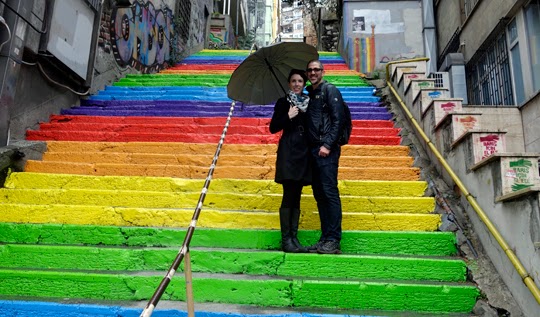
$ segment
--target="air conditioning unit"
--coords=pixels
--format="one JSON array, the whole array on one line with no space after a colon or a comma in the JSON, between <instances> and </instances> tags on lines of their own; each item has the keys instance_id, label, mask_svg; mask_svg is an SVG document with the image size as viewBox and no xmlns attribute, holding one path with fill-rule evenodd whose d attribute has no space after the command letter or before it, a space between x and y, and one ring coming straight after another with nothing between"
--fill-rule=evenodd
<instances>
[{"instance_id":1,"label":"air conditioning unit","mask_svg":"<svg viewBox=\"0 0 540 317\"><path fill-rule=\"evenodd\" d=\"M49 4L48 16L46 18L49 28L47 33L41 38L39 51L44 55L50 57L45 60L50 65L65 73L68 77L82 86L90 86L95 52L95 45L98 32L95 31L99 25L99 17L101 2L94 0L52 0Z\"/></svg>"}]
</instances>

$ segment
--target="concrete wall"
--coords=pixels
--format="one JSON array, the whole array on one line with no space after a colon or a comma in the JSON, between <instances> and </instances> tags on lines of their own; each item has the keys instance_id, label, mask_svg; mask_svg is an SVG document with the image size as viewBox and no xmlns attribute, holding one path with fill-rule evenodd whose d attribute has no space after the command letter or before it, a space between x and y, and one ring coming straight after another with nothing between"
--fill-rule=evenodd
<instances>
[{"instance_id":1,"label":"concrete wall","mask_svg":"<svg viewBox=\"0 0 540 317\"><path fill-rule=\"evenodd\" d=\"M424 49L422 33L422 12L421 1L352 1L344 3L343 16L343 30L345 34L345 47L349 47L349 67L364 73L370 73L376 70L383 70L387 62L394 60L424 56Z\"/></svg>"},{"instance_id":2,"label":"concrete wall","mask_svg":"<svg viewBox=\"0 0 540 317\"><path fill-rule=\"evenodd\" d=\"M523 125L524 129L524 137L525 149L527 152L531 152L540 153L540 93L535 96L527 103L521 108Z\"/></svg>"},{"instance_id":3,"label":"concrete wall","mask_svg":"<svg viewBox=\"0 0 540 317\"><path fill-rule=\"evenodd\" d=\"M483 43L486 38L499 22L501 18L506 17L509 12L519 0L491 0L489 1L480 1L476 9L467 19L463 27L460 38L465 44L463 52L464 54L465 60L469 60ZM453 0L445 0L449 2ZM445 27L442 24L441 27Z\"/></svg>"},{"instance_id":4,"label":"concrete wall","mask_svg":"<svg viewBox=\"0 0 540 317\"><path fill-rule=\"evenodd\" d=\"M13 110L10 114L11 120L10 143L23 140L27 129L37 129L39 122L46 122L51 114L58 114L62 109L78 105L81 96L66 88L69 87L75 91L84 93L87 88L89 94L93 94L129 73L152 73L168 66L171 59L170 51L172 45L177 45L184 58L204 48L209 28L209 15L213 10L213 0L191 0L189 30L189 35L186 41L173 42L175 36L173 22L179 0L134 0L132 8L115 8L113 0L104 1L99 21L99 26L96 30L96 49L93 64L93 75L89 87L79 87L64 74L59 72L53 67L44 67L44 71L40 71L38 67L22 64L17 79ZM39 28L44 15L44 4L37 0L34 5L34 24ZM38 46L40 38L38 32L28 31L25 46L34 48ZM129 18L128 23L131 33L122 34L122 19L125 14ZM148 34L157 34L162 37L149 40ZM145 39L137 50L137 38ZM27 60L40 57L24 55L23 59ZM142 22L132 16L141 14ZM53 84L52 80L64 85Z\"/></svg>"},{"instance_id":5,"label":"concrete wall","mask_svg":"<svg viewBox=\"0 0 540 317\"><path fill-rule=\"evenodd\" d=\"M437 35L438 55L442 52L456 31L462 24L461 18L460 1L446 0L438 1L438 6L435 8L436 24L440 27L436 27Z\"/></svg>"}]
</instances>

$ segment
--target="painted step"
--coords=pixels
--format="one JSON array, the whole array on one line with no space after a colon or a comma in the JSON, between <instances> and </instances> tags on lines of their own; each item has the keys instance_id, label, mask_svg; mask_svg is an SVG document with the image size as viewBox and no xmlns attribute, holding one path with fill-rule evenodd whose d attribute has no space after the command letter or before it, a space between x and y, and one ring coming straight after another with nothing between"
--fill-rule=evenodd
<instances>
[{"instance_id":1,"label":"painted step","mask_svg":"<svg viewBox=\"0 0 540 317\"><path fill-rule=\"evenodd\" d=\"M215 302L277 307L286 307L358 309L366 309L427 312L470 312L480 292L471 284L428 284L401 282L350 280L333 280L287 279L258 277L254 279L239 274L233 275L205 275L193 274L193 284L195 302ZM54 272L10 270L0 270L0 295L7 296L54 298L125 300L145 300L150 298L154 291L153 285L157 286L163 277L163 273L141 275L110 273L66 272L62 271ZM185 300L185 282L183 276L179 275L172 280L164 295L163 300Z\"/></svg>"},{"instance_id":2,"label":"painted step","mask_svg":"<svg viewBox=\"0 0 540 317\"><path fill-rule=\"evenodd\" d=\"M0 317L13 317L16 313L18 317L54 317L58 316L67 317L93 317L97 316L108 317L128 316L133 317L140 316L147 302L142 302L126 304L125 302L116 302L108 301L107 303L91 304L69 304L56 302L30 301L26 300L14 301L0 301ZM208 304L200 305L196 305L197 316L212 317L240 317L245 316L247 310L251 311L249 316L254 317L296 317L299 313L295 311L280 311L272 310L256 307L252 307L244 305ZM161 300L151 316L158 317L187 317L187 307L185 302ZM354 312L348 313L343 312L330 314L326 314L326 316L333 317L372 317L381 316L381 312L355 310ZM302 312L301 315L305 317L319 317L321 314L313 314Z\"/></svg>"},{"instance_id":3,"label":"painted step","mask_svg":"<svg viewBox=\"0 0 540 317\"><path fill-rule=\"evenodd\" d=\"M52 122L48 123L40 123L39 130L44 131L49 130L96 131L127 132L149 132L172 133L190 133L213 134L222 134L224 127L223 125L201 125L193 124L189 125L181 124L148 124L142 123L138 124L98 123L81 123ZM397 128L366 128L358 126L353 122L352 135L366 135L389 136L397 136L401 130ZM228 128L227 133L236 134L270 134L268 126L237 125L233 125Z\"/></svg>"},{"instance_id":4,"label":"painted step","mask_svg":"<svg viewBox=\"0 0 540 317\"><path fill-rule=\"evenodd\" d=\"M151 227L155 226L170 227L179 227L186 226L191 220L197 202L196 200L187 208L181 209L177 207L163 208L120 207L108 206L72 205L10 204L6 203L0 204L0 222L27 223L43 223L66 224ZM380 230L403 231L436 231L441 223L440 215L425 213L395 213L382 211L375 214L371 212L343 212L343 230ZM203 212L205 216L198 220L198 226L204 228L245 229L279 229L279 216L277 211L234 211L210 209L205 208ZM319 216L315 210L309 211L303 210L300 222L300 229L313 230L320 229Z\"/></svg>"},{"instance_id":5,"label":"painted step","mask_svg":"<svg viewBox=\"0 0 540 317\"><path fill-rule=\"evenodd\" d=\"M212 134L188 133L162 133L140 132L118 132L96 131L76 131L66 130L40 131L28 130L26 140L37 141L45 141L49 140L62 141L78 141L101 142L172 142L195 143L207 143L218 144L221 138L221 134L216 133ZM235 144L277 144L280 137L278 134L228 134L226 136L225 142ZM354 145L399 145L401 142L401 137L395 136L364 136L350 135L349 144Z\"/></svg>"},{"instance_id":6,"label":"painted step","mask_svg":"<svg viewBox=\"0 0 540 317\"><path fill-rule=\"evenodd\" d=\"M45 152L41 161L56 162L86 163L122 164L164 165L168 164L186 166L208 166L214 157L209 155L179 154L157 154L135 153L113 153L91 152ZM344 170L346 167L355 168L371 168L378 167L403 168L407 169L412 167L413 159L407 156L401 157L371 157L349 156L342 156L340 159L340 165ZM272 154L267 156L245 155L220 155L218 162L219 167L256 166L273 168L276 161L276 156Z\"/></svg>"},{"instance_id":7,"label":"painted step","mask_svg":"<svg viewBox=\"0 0 540 317\"><path fill-rule=\"evenodd\" d=\"M4 204L76 205L81 206L110 206L132 208L154 208L158 209L179 208L195 208L200 195L200 190L195 192L183 192L182 194L151 191L146 191L74 189L16 189L0 188L0 202ZM432 197L409 197L363 196L343 195L341 197L343 211L347 213L402 213L423 214L433 212L436 203ZM281 193L265 194L258 194L230 192L215 192L210 189L206 195L203 207L207 209L250 211L263 211L278 212L282 197ZM301 209L307 213L317 211L317 206L313 196L304 194L302 198Z\"/></svg>"},{"instance_id":8,"label":"painted step","mask_svg":"<svg viewBox=\"0 0 540 317\"><path fill-rule=\"evenodd\" d=\"M110 110L127 111L131 110L136 111L161 111L176 112L180 113L185 112L215 112L228 114L231 108L230 104L228 105L212 105L198 104L189 106L179 102L166 105L154 106L156 105L137 105L104 107L100 106L91 106L77 107L72 109L93 111L91 110ZM248 106L235 110L235 115L244 112L253 112L262 114L266 114L271 118L273 111L273 105L264 105L262 106ZM362 107L350 107L351 116L354 117L355 114L360 115L363 113L375 113L379 112L384 113L388 113L387 109L378 106L372 107L360 106ZM195 95L191 96L187 95L182 95L191 100L195 99ZM176 97L173 95L169 94L168 97Z\"/></svg>"},{"instance_id":9,"label":"painted step","mask_svg":"<svg viewBox=\"0 0 540 317\"><path fill-rule=\"evenodd\" d=\"M223 127L227 118L205 117L163 117L159 118L153 117L144 117L128 116L124 117L84 116L50 115L50 123L98 123L121 124L154 124L191 125L195 124L200 126L209 125L220 125ZM365 128L394 128L393 122L383 120L353 120L354 127ZM270 118L232 118L230 121L236 125L247 126L268 126L270 122Z\"/></svg>"},{"instance_id":10,"label":"painted step","mask_svg":"<svg viewBox=\"0 0 540 317\"><path fill-rule=\"evenodd\" d=\"M70 109L64 109L60 112L64 115L106 116L132 116L163 117L216 117L227 118L229 111L213 111L171 110L152 110L146 111L128 110L92 109L72 108ZM353 120L389 120L393 117L390 113L382 112L364 112L358 113L352 112L351 116ZM258 118L264 117L268 118L271 117L271 113L264 110L259 112L253 111L234 112L233 117ZM143 100L143 96L138 100ZM126 98L125 100L130 100Z\"/></svg>"},{"instance_id":11,"label":"painted step","mask_svg":"<svg viewBox=\"0 0 540 317\"><path fill-rule=\"evenodd\" d=\"M383 279L410 281L465 282L467 269L463 260L445 258L359 255L326 255L323 262L320 254L286 254L282 252L232 249L223 250L190 248L192 272L207 273L241 274L267 276L337 279L351 278L364 280ZM100 271L136 272L141 271L166 271L178 253L178 248L125 248L94 246L69 246L0 244L0 269ZM182 265L179 270L184 270Z\"/></svg>"},{"instance_id":12,"label":"painted step","mask_svg":"<svg viewBox=\"0 0 540 317\"><path fill-rule=\"evenodd\" d=\"M85 99L80 102L81 107L91 106L106 107L123 107L131 105L145 105L160 106L181 105L185 105L228 106L232 105L230 101L220 102L214 102L190 100L179 101L163 100L105 100ZM349 108L359 107L357 108L374 107L381 107L385 105L380 102L348 102ZM236 104L235 109L240 111L247 108L260 107L269 107L273 109L273 105L247 105L240 102Z\"/></svg>"},{"instance_id":13,"label":"painted step","mask_svg":"<svg viewBox=\"0 0 540 317\"><path fill-rule=\"evenodd\" d=\"M61 173L73 174L176 177L201 179L206 177L210 163L215 153L215 144L160 143L86 142L66 142L48 141L44 160L37 161L29 160L24 168L28 172ZM410 167L411 158L407 156L409 149L403 146L362 146L348 145L342 148L342 156L338 179L365 180L374 180L415 181L419 179L419 168ZM274 180L274 165L273 158L276 152L276 145L224 144L213 177L216 178L261 179ZM157 164L159 160L168 162L175 157L183 156L199 157L201 161L198 165L182 165L177 163ZM113 163L123 158L142 164ZM237 164L234 157L241 156L250 160ZM153 157L157 160L152 164L148 164L144 161ZM246 166L246 162L252 164L266 162L266 166L260 165ZM79 162L80 154L87 155L85 162ZM67 153L65 157L60 161L54 159L61 157L60 153ZM157 153L182 153L177 155L155 154ZM107 161L99 161L100 157ZM91 158L96 160L87 162ZM357 167L360 161L362 165Z\"/></svg>"},{"instance_id":14,"label":"painted step","mask_svg":"<svg viewBox=\"0 0 540 317\"><path fill-rule=\"evenodd\" d=\"M206 181L197 179L187 179L151 177L95 176L22 172L9 173L4 185L5 189L82 189L148 191L172 193L199 191ZM372 196L401 197L423 197L427 187L427 183L423 181L367 181L339 180L338 185L341 195L348 195L368 194ZM281 185L269 180L214 179L211 183L211 190L217 192L246 193L252 192L260 194L280 194L282 190ZM312 194L311 187L307 186L302 190L306 194Z\"/></svg>"},{"instance_id":15,"label":"painted step","mask_svg":"<svg viewBox=\"0 0 540 317\"><path fill-rule=\"evenodd\" d=\"M0 202L15 204L63 204L155 208L190 208L198 198L204 183L194 180L173 180L149 179L138 177L102 177L25 173L12 173L8 178L1 191ZM340 186L343 208L347 212L368 212L429 213L434 209L434 199L430 197L422 197L426 186L425 182L367 182L341 181ZM205 199L206 208L237 210L278 210L281 199L281 188L268 181L244 181L233 179L224 179L214 181L214 186L210 187ZM302 204L304 210L316 210L316 205L309 187L305 189ZM141 184L136 186L128 185L128 183ZM103 183L109 184L103 187Z\"/></svg>"},{"instance_id":16,"label":"painted step","mask_svg":"<svg viewBox=\"0 0 540 317\"><path fill-rule=\"evenodd\" d=\"M58 245L98 245L122 247L181 247L185 238L186 228L123 227L92 225L0 223L0 240L4 243ZM457 255L456 238L452 232L435 231L431 232L367 231L344 231L340 247L345 254L393 255L445 257ZM280 242L281 236L279 230L253 229L219 229L197 228L190 243L190 247L274 250L280 250ZM320 230L300 230L298 235L302 245L310 245L318 240L320 234Z\"/></svg>"}]
</instances>

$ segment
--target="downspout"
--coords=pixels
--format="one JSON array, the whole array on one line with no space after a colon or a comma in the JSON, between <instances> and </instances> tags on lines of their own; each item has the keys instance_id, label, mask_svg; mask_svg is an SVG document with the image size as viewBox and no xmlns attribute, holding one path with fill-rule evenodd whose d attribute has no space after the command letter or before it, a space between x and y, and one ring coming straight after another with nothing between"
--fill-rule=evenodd
<instances>
[{"instance_id":1,"label":"downspout","mask_svg":"<svg viewBox=\"0 0 540 317\"><path fill-rule=\"evenodd\" d=\"M393 64L421 61L429 61L428 57L419 58L395 61L388 62L386 66L386 78L387 84L393 94L397 99L401 107L415 128L442 165L446 171L461 191L465 196L470 205L484 223L489 231L501 247L529 290L538 303L540 303L540 290L513 251L497 229L479 205L476 200L461 181L432 142L431 142L400 97L394 88L389 82L389 66Z\"/></svg>"}]
</instances>

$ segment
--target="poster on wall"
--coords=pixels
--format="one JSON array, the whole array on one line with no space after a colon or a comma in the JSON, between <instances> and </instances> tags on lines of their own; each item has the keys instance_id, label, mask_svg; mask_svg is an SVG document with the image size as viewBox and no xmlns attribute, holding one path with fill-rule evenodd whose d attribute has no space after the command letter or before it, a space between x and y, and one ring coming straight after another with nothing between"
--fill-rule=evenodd
<instances>
[{"instance_id":1,"label":"poster on wall","mask_svg":"<svg viewBox=\"0 0 540 317\"><path fill-rule=\"evenodd\" d=\"M380 34L403 33L405 28L403 22L392 23L391 18L391 14L390 10L371 10L363 9L361 10L353 10L353 17L352 21L353 29L353 33L358 33L371 34L374 28L374 33Z\"/></svg>"}]
</instances>

